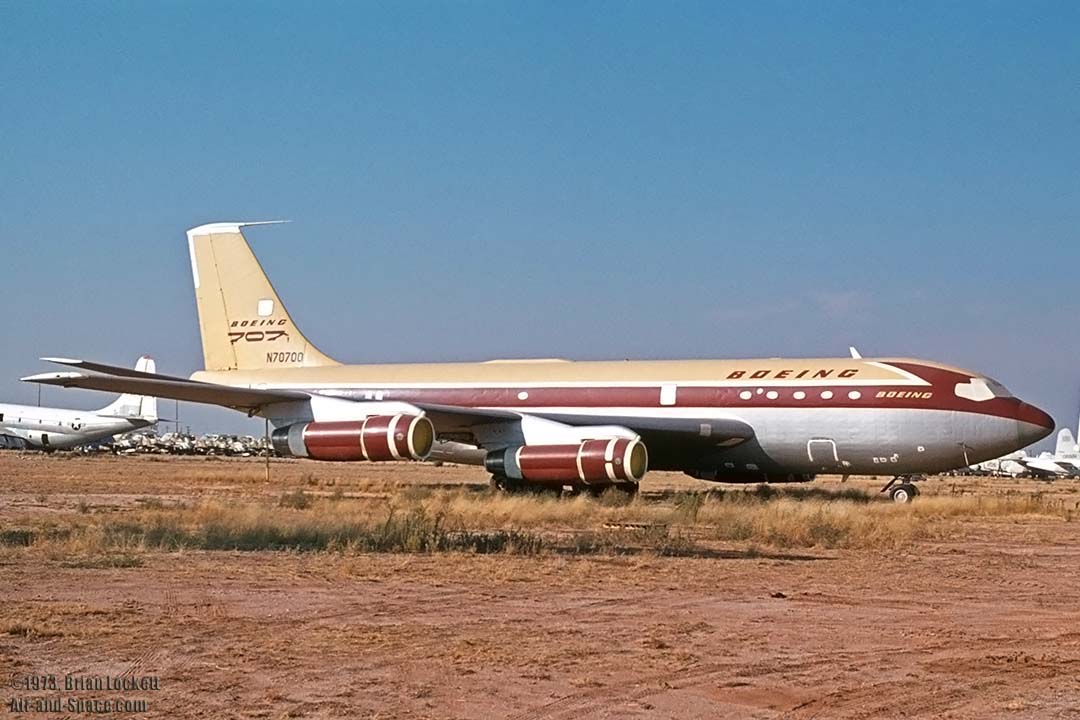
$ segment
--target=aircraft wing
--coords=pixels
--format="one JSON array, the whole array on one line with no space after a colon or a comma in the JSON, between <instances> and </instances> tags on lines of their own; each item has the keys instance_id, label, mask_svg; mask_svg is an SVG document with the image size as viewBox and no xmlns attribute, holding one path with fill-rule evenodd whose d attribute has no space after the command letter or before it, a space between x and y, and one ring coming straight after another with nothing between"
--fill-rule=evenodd
<instances>
[{"instance_id":1,"label":"aircraft wing","mask_svg":"<svg viewBox=\"0 0 1080 720\"><path fill-rule=\"evenodd\" d=\"M467 429L475 425L517 421L521 419L522 413L508 410L475 408L419 402L410 403L423 410L440 431L456 429Z\"/></svg>"},{"instance_id":2,"label":"aircraft wing","mask_svg":"<svg viewBox=\"0 0 1080 720\"><path fill-rule=\"evenodd\" d=\"M70 358L42 358L49 361L91 372L63 372L45 373L22 378L26 382L120 393L127 393L216 405L252 413L274 403L310 400L313 394L293 390L248 388L195 381L185 378L140 372L129 368ZM612 417L606 416L602 424L628 428L650 441L672 441L724 446L734 445L754 437L753 427L738 418L668 418L628 416ZM476 427L517 423L532 413L501 408L478 408L418 402L409 403L424 411L440 432L472 429ZM571 426L583 425L581 416L544 415L547 419Z\"/></svg>"},{"instance_id":3,"label":"aircraft wing","mask_svg":"<svg viewBox=\"0 0 1080 720\"><path fill-rule=\"evenodd\" d=\"M250 412L273 403L310 399L310 395L298 391L243 388L201 382L165 376L136 373L130 369L124 369L124 374L91 374L75 372L43 373L22 378L23 381L49 385L98 390L117 393L128 393L200 403L217 405ZM84 367L96 365L88 362Z\"/></svg>"},{"instance_id":4,"label":"aircraft wing","mask_svg":"<svg viewBox=\"0 0 1080 720\"><path fill-rule=\"evenodd\" d=\"M671 443L711 446L730 447L755 437L754 428L744 421L736 418L709 417L697 418L670 418L654 417L610 416L605 418L605 422L627 427L640 434L647 444L660 443L664 444ZM556 421L566 421L558 416L553 416Z\"/></svg>"},{"instance_id":5,"label":"aircraft wing","mask_svg":"<svg viewBox=\"0 0 1080 720\"><path fill-rule=\"evenodd\" d=\"M621 426L632 430L647 439L667 441L699 442L712 445L731 446L754 437L754 428L744 421L736 418L670 418L623 416L605 416L602 424ZM532 414L525 411L489 408L472 408L448 405L441 405L413 401L412 404L422 409L440 431L457 430L467 430L474 426L516 422ZM583 425L581 417L544 414L545 418L571 426Z\"/></svg>"}]
</instances>

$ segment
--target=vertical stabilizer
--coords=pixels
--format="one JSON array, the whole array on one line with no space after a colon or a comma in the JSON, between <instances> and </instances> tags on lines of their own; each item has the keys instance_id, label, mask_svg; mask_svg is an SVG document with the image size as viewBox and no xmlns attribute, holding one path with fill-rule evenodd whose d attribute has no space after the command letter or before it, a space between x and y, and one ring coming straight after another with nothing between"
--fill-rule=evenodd
<instances>
[{"instance_id":1,"label":"vertical stabilizer","mask_svg":"<svg viewBox=\"0 0 1080 720\"><path fill-rule=\"evenodd\" d=\"M241 227L267 223L217 223L193 228L187 232L204 357L205 369L214 371L323 366L339 364L311 344L295 325L241 232Z\"/></svg>"},{"instance_id":2,"label":"vertical stabilizer","mask_svg":"<svg viewBox=\"0 0 1080 720\"><path fill-rule=\"evenodd\" d=\"M152 423L157 421L157 398L132 394L123 394L116 401L96 413L100 415L146 420ZM135 366L135 371L152 374L156 372L156 363L150 356L141 356Z\"/></svg>"},{"instance_id":3,"label":"vertical stabilizer","mask_svg":"<svg viewBox=\"0 0 1080 720\"><path fill-rule=\"evenodd\" d=\"M1072 431L1066 428L1061 430L1058 435L1055 453L1055 457L1072 459L1080 456L1080 452L1078 452L1077 442L1072 433Z\"/></svg>"}]
</instances>

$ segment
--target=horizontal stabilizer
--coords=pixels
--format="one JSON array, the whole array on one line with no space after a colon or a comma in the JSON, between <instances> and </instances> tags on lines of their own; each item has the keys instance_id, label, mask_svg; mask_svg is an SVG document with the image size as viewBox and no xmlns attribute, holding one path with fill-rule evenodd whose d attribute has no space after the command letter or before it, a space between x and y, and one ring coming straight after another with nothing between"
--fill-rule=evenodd
<instances>
[{"instance_id":1,"label":"horizontal stabilizer","mask_svg":"<svg viewBox=\"0 0 1080 720\"><path fill-rule=\"evenodd\" d=\"M136 368L115 366L78 359L51 357L42 357L44 361L78 368L84 370L116 376L139 378L175 380L187 382L186 378L163 375L147 370L153 370L152 360L147 358L148 362L137 364Z\"/></svg>"},{"instance_id":2,"label":"horizontal stabilizer","mask_svg":"<svg viewBox=\"0 0 1080 720\"><path fill-rule=\"evenodd\" d=\"M96 375L74 372L44 373L23 378L23 381L49 385L134 394L216 405L251 412L270 404L309 399L309 394L294 391L241 388L156 375L134 377L131 369L124 369L124 375L102 374ZM95 364L88 363L83 366L88 367Z\"/></svg>"}]
</instances>

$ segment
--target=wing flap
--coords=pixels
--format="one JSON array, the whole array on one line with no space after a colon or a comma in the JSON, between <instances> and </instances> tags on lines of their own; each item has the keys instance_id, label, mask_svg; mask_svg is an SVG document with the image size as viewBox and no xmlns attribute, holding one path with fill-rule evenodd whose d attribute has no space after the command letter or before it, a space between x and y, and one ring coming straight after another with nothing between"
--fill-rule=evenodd
<instances>
[{"instance_id":1,"label":"wing flap","mask_svg":"<svg viewBox=\"0 0 1080 720\"><path fill-rule=\"evenodd\" d=\"M751 439L755 436L754 428L744 421L736 418L711 417L687 418L623 416L603 416L603 422L627 427L638 433L647 440L654 439L673 441L691 441L714 445L731 445ZM580 416L554 415L544 415L550 419L569 424L583 425Z\"/></svg>"},{"instance_id":2,"label":"wing flap","mask_svg":"<svg viewBox=\"0 0 1080 720\"><path fill-rule=\"evenodd\" d=\"M576 415L537 413L491 408L475 408L414 402L416 406L424 410L440 432L472 430L475 426L519 424L523 418L534 416L561 423L571 427L600 424L622 426L639 434L647 440L700 443L708 445L731 446L753 438L755 434L753 427L741 419L720 417L682 418L638 416L605 416L598 418Z\"/></svg>"}]
</instances>

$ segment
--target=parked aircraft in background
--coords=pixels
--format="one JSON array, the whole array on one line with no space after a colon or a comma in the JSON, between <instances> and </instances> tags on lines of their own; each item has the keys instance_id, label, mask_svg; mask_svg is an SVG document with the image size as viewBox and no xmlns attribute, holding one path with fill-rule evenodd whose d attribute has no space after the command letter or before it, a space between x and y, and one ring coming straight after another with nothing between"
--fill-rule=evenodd
<instances>
[{"instance_id":1,"label":"parked aircraft in background","mask_svg":"<svg viewBox=\"0 0 1080 720\"><path fill-rule=\"evenodd\" d=\"M1023 461L1029 457L1021 450L998 458L985 461L971 465L969 469L977 474L987 474L1001 476L1019 477L1030 474L1028 469Z\"/></svg>"},{"instance_id":2,"label":"parked aircraft in background","mask_svg":"<svg viewBox=\"0 0 1080 720\"><path fill-rule=\"evenodd\" d=\"M1043 452L1036 456L1029 455L1023 450L971 466L973 470L998 475L1007 475L1015 477L1026 475L1045 478L1066 477L1080 477L1080 449L1071 430L1066 428L1058 433L1055 453Z\"/></svg>"},{"instance_id":3,"label":"parked aircraft in background","mask_svg":"<svg viewBox=\"0 0 1080 720\"><path fill-rule=\"evenodd\" d=\"M79 371L35 375L24 380L54 385L140 393L224 406L267 418L274 424L273 443L282 454L321 460L380 461L433 458L485 465L495 486L508 491L544 487L594 491L612 486L635 492L647 469L679 470L701 479L732 482L804 481L820 473L891 475L893 499L907 502L918 492L908 476L954 469L1011 452L1047 436L1055 426L1049 415L1011 395L1002 385L978 373L922 360L861 358L582 362L551 359L432 364L342 365L317 349L296 327L244 238L240 228L258 223L219 223L192 228L187 234L206 367L189 378L154 376L81 360L55 360ZM361 332L362 315L351 315L341 330ZM384 311L393 312L393 296Z\"/></svg>"},{"instance_id":4,"label":"parked aircraft in background","mask_svg":"<svg viewBox=\"0 0 1080 720\"><path fill-rule=\"evenodd\" d=\"M125 393L113 403L99 410L78 410L5 404L0 404L0 447L34 448L46 450L67 449L155 424L157 420L156 398ZM155 365L153 358L140 357L133 371L141 377L153 376Z\"/></svg>"},{"instance_id":5,"label":"parked aircraft in background","mask_svg":"<svg viewBox=\"0 0 1080 720\"><path fill-rule=\"evenodd\" d=\"M1066 428L1059 432L1054 453L1044 452L1033 458L1026 458L1022 461L1033 474L1050 477L1056 476L1075 477L1080 477L1080 451L1071 430Z\"/></svg>"}]
</instances>

